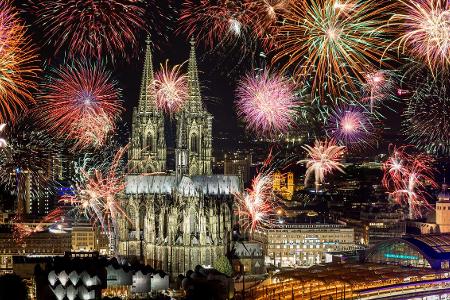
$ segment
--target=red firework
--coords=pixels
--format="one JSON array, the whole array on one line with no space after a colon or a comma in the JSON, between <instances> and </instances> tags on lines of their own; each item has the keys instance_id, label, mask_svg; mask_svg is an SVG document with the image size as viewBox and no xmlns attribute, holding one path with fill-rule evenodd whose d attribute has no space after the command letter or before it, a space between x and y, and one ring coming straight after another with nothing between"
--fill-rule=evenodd
<instances>
[{"instance_id":1,"label":"red firework","mask_svg":"<svg viewBox=\"0 0 450 300\"><path fill-rule=\"evenodd\" d=\"M402 205L406 204L408 206L409 218L420 217L423 210L431 208L427 200L429 195L426 191L426 186L437 187L437 185L433 178L433 171L432 167L433 159L428 155L420 153L418 154L409 154L407 150L411 147L405 146L397 147L393 147L390 156L383 165L384 174L382 182L384 187L388 190L388 193L394 198L396 202Z\"/></svg>"},{"instance_id":2,"label":"red firework","mask_svg":"<svg viewBox=\"0 0 450 300\"><path fill-rule=\"evenodd\" d=\"M36 86L33 79L39 69L36 65L37 56L26 35L26 28L18 18L17 14L7 1L0 1L0 123L14 120L18 111L26 108L28 103L34 102L31 92Z\"/></svg>"},{"instance_id":3,"label":"red firework","mask_svg":"<svg viewBox=\"0 0 450 300\"><path fill-rule=\"evenodd\" d=\"M15 216L13 223L13 237L15 242L19 244L23 243L24 239L30 236L34 233L45 231L48 227L48 223L52 223L58 221L65 214L61 208L57 208L52 211L44 217L42 218L40 222L33 227L28 224L22 223L20 214Z\"/></svg>"},{"instance_id":4,"label":"red firework","mask_svg":"<svg viewBox=\"0 0 450 300\"><path fill-rule=\"evenodd\" d=\"M235 197L237 208L236 212L239 217L241 224L244 228L252 233L259 228L268 226L274 222L275 210L276 205L275 200L276 196L274 194L272 186L272 174L259 173L255 178L253 178L251 187L241 194L237 194Z\"/></svg>"},{"instance_id":5,"label":"red firework","mask_svg":"<svg viewBox=\"0 0 450 300\"><path fill-rule=\"evenodd\" d=\"M73 57L78 55L101 58L108 54L114 60L114 54L119 53L126 58L126 49L135 48L138 44L137 34L145 28L144 9L142 0L61 0L35 0L33 9L37 15L37 22L43 29L47 44L54 46L58 53L65 45L69 50L69 56Z\"/></svg>"},{"instance_id":6,"label":"red firework","mask_svg":"<svg viewBox=\"0 0 450 300\"><path fill-rule=\"evenodd\" d=\"M207 0L202 0L198 1L192 0L188 0L184 2L180 18L181 26L178 31L186 34L190 37L194 37L199 41L203 41L208 48L213 48L219 44L234 44L236 41L249 38L249 33L251 29L249 25L252 20L256 16L254 11L248 9L248 4L252 1L244 0L221 0L217 1Z\"/></svg>"},{"instance_id":7,"label":"red firework","mask_svg":"<svg viewBox=\"0 0 450 300\"><path fill-rule=\"evenodd\" d=\"M90 65L84 62L77 62L73 65L62 67L55 71L55 75L42 89L46 92L41 95L42 104L38 108L39 119L45 127L59 138L72 140L76 149L102 146L107 137L115 128L115 122L123 109L119 100L120 91L116 87L116 83L111 78L111 74L101 65Z\"/></svg>"},{"instance_id":8,"label":"red firework","mask_svg":"<svg viewBox=\"0 0 450 300\"><path fill-rule=\"evenodd\" d=\"M112 160L111 164L107 170L102 170L95 168L89 171L81 169L82 180L76 184L76 195L72 196L71 195L65 196L60 199L61 202L74 205L74 210L77 215L83 215L90 219L93 225L99 225L101 228L111 239L118 234L118 218L121 217L131 222L125 212L121 207L118 197L124 190L126 186L125 177L124 173L119 171L120 163L128 148L127 146L118 149Z\"/></svg>"},{"instance_id":9,"label":"red firework","mask_svg":"<svg viewBox=\"0 0 450 300\"><path fill-rule=\"evenodd\" d=\"M271 225L275 222L277 205L277 197L273 190L273 170L271 166L273 158L271 151L264 162L262 169L252 180L251 187L246 189L243 193L239 193L235 194L236 208L235 213L238 215L240 223L245 230L249 230L251 234L257 229L267 227Z\"/></svg>"}]
</instances>

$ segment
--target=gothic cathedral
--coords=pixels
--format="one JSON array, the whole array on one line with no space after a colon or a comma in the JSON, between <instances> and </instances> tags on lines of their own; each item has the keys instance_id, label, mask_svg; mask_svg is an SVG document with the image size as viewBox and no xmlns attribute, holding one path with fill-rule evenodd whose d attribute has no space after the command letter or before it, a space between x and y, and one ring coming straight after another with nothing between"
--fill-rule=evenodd
<instances>
[{"instance_id":1,"label":"gothic cathedral","mask_svg":"<svg viewBox=\"0 0 450 300\"><path fill-rule=\"evenodd\" d=\"M212 265L218 256L226 254L231 239L232 205L233 194L241 190L241 182L237 176L212 175L212 116L206 110L202 102L194 42L191 40L191 49L188 64L188 76L189 98L181 111L176 115L175 170L166 170L167 148L163 113L155 106L155 96L149 88L153 81L153 68L150 41L147 41L146 53L138 107L133 110L132 130L129 152L129 167L123 204L130 220L121 220L117 246L119 255L139 257L148 264L168 272L173 276L183 273L197 265Z\"/></svg>"}]
</instances>

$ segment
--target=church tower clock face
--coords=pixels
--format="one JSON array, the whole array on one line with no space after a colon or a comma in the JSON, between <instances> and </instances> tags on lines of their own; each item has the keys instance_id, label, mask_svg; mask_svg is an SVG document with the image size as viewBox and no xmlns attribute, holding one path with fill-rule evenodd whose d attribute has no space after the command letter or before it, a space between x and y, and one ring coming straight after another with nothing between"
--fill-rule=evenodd
<instances>
[{"instance_id":1,"label":"church tower clock face","mask_svg":"<svg viewBox=\"0 0 450 300\"><path fill-rule=\"evenodd\" d=\"M146 263L170 273L174 277L191 269L198 265L211 265L220 256L226 253L231 239L232 211L232 196L242 188L241 180L236 176L212 175L212 116L204 107L201 95L194 41L192 41L188 64L188 97L183 108L173 116L176 128L175 141L175 171L167 170L167 147L165 137L165 114L157 108L153 91L147 88L154 80L151 45L148 38L138 106L134 108L128 157L130 166L128 171L127 184L122 202L131 220L120 219L120 235L117 242L120 255L138 258Z\"/></svg>"}]
</instances>

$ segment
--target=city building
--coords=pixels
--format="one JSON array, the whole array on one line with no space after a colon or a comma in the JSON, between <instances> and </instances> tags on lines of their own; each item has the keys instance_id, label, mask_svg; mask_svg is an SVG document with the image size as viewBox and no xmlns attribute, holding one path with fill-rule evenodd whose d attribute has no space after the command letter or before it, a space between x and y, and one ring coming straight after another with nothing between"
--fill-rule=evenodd
<instances>
[{"instance_id":1,"label":"city building","mask_svg":"<svg viewBox=\"0 0 450 300\"><path fill-rule=\"evenodd\" d=\"M382 205L382 208L373 207L367 211L361 211L360 216L363 226L363 244L370 247L375 245L380 242L393 238L398 238L406 234L406 224L404 221L404 213L400 210L396 210L388 205Z\"/></svg>"},{"instance_id":2,"label":"city building","mask_svg":"<svg viewBox=\"0 0 450 300\"><path fill-rule=\"evenodd\" d=\"M10 223L13 219L15 215L14 213L10 212L0 212L0 225L2 225Z\"/></svg>"},{"instance_id":3,"label":"city building","mask_svg":"<svg viewBox=\"0 0 450 300\"><path fill-rule=\"evenodd\" d=\"M325 253L336 251L347 251L357 249L354 238L354 229L343 225L335 224L279 224L255 233L254 239L262 242L266 248L266 264L273 265L277 267L310 266L323 263L325 262Z\"/></svg>"},{"instance_id":4,"label":"city building","mask_svg":"<svg viewBox=\"0 0 450 300\"><path fill-rule=\"evenodd\" d=\"M105 263L107 275L107 288L102 291L102 297L137 297L141 296L145 299L148 294L153 293L159 293L169 288L169 276L165 273L161 271L155 270L151 267L139 264L131 266L127 264L121 264L114 258Z\"/></svg>"},{"instance_id":5,"label":"city building","mask_svg":"<svg viewBox=\"0 0 450 300\"><path fill-rule=\"evenodd\" d=\"M97 233L95 229L89 224L85 224L85 226L81 225L74 225L72 228L71 238L72 248L71 246L72 251L82 252L83 251L91 252L92 251L98 250L98 246Z\"/></svg>"},{"instance_id":6,"label":"city building","mask_svg":"<svg viewBox=\"0 0 450 300\"><path fill-rule=\"evenodd\" d=\"M58 200L62 190L71 188L69 182L74 174L74 165L69 155L58 153L46 161L47 165L46 169L39 170L39 174L49 179L48 185L44 186L40 184L36 181L36 173L31 173L27 170L23 170L17 169L9 174L21 180L13 180L18 183L17 190L17 198L15 202L15 211L23 217L30 217L44 216L51 212L54 208L58 206Z\"/></svg>"},{"instance_id":7,"label":"city building","mask_svg":"<svg viewBox=\"0 0 450 300\"><path fill-rule=\"evenodd\" d=\"M240 152L235 152L233 153L228 153L224 155L224 175L236 175L240 177L244 183L248 183L251 179L251 170L250 170L252 163L252 156L250 153Z\"/></svg>"},{"instance_id":8,"label":"city building","mask_svg":"<svg viewBox=\"0 0 450 300\"><path fill-rule=\"evenodd\" d=\"M22 241L18 242L17 239L12 230L11 226L4 225L0 227L0 255L7 255L11 256L16 255L63 255L65 251L71 250L71 237L70 233L53 233L48 231L40 232L36 232L26 237L24 237Z\"/></svg>"},{"instance_id":9,"label":"city building","mask_svg":"<svg viewBox=\"0 0 450 300\"><path fill-rule=\"evenodd\" d=\"M282 173L279 171L277 171L273 173L273 191L279 193L283 198L287 200L291 200L294 193L294 187L295 189L294 180L294 176L293 172Z\"/></svg>"},{"instance_id":10,"label":"city building","mask_svg":"<svg viewBox=\"0 0 450 300\"><path fill-rule=\"evenodd\" d=\"M18 240L19 231L13 232L12 225L4 225L0 226L0 273L11 273L14 267L14 257L46 257L61 256L68 251L74 251L79 253L96 251L102 254L109 254L109 239L97 228L93 228L88 224L79 224L69 228L59 228L50 224L45 224L39 223L39 226L50 226L50 229L40 232L34 232L30 235L25 237L21 240ZM25 223L22 225L26 226L32 230L38 226L38 223Z\"/></svg>"},{"instance_id":11,"label":"city building","mask_svg":"<svg viewBox=\"0 0 450 300\"><path fill-rule=\"evenodd\" d=\"M64 252L70 250L71 246L71 238L70 233L62 234L57 234L49 232L37 232L25 238L21 242L17 242L16 238L13 233L10 225L2 225L0 228L0 274L12 273L14 268L14 257L19 256L60 256L64 254Z\"/></svg>"},{"instance_id":12,"label":"city building","mask_svg":"<svg viewBox=\"0 0 450 300\"><path fill-rule=\"evenodd\" d=\"M234 245L234 252L235 258L232 259L232 263L234 271L238 274L242 270L241 266L243 266L243 272L251 274L263 274L266 272L264 250L262 243L253 241L237 241Z\"/></svg>"},{"instance_id":13,"label":"city building","mask_svg":"<svg viewBox=\"0 0 450 300\"><path fill-rule=\"evenodd\" d=\"M442 233L446 233L450 232L450 195L447 184L443 184L440 192L437 197L437 200L435 205L435 209L431 209L425 212L424 217L416 220L407 220L405 221L408 234L425 234Z\"/></svg>"},{"instance_id":14,"label":"city building","mask_svg":"<svg viewBox=\"0 0 450 300\"><path fill-rule=\"evenodd\" d=\"M442 187L442 190L438 196L438 200L436 204L436 211L435 209L436 217L436 224L438 228L438 232L443 233L449 233L450 231L450 194L448 190L448 187L445 183Z\"/></svg>"},{"instance_id":15,"label":"city building","mask_svg":"<svg viewBox=\"0 0 450 300\"><path fill-rule=\"evenodd\" d=\"M282 270L274 274L271 278L252 288L247 292L254 299L431 299L443 299L432 295L437 291L446 291L449 287L448 283L450 274L448 270L438 270L427 268L367 263L335 263L307 268L301 268Z\"/></svg>"},{"instance_id":16,"label":"city building","mask_svg":"<svg viewBox=\"0 0 450 300\"><path fill-rule=\"evenodd\" d=\"M129 154L130 167L126 179L126 186L122 206L129 218L122 218L119 223L119 235L117 243L118 254L127 257L135 256L156 268L164 270L174 276L192 269L197 265L212 265L217 257L226 253L231 238L232 210L232 202L233 194L240 191L242 185L238 176L228 175L213 175L211 170L212 158L212 116L204 107L200 91L194 41L191 41L191 49L188 64L188 86L189 98L181 111L174 117L176 125L175 173L167 169L167 148L163 113L156 107L154 94L147 87L153 83L153 70L150 40L147 45L140 97L138 107L134 109Z\"/></svg>"},{"instance_id":17,"label":"city building","mask_svg":"<svg viewBox=\"0 0 450 300\"><path fill-rule=\"evenodd\" d=\"M111 247L109 238L107 234L100 228L93 225L89 223L73 223L70 228L63 228L61 232L65 232L71 234L71 251L80 253L85 252L90 252L94 251L98 252L102 255L106 255L111 254ZM54 231L53 228L49 230Z\"/></svg>"},{"instance_id":18,"label":"city building","mask_svg":"<svg viewBox=\"0 0 450 300\"><path fill-rule=\"evenodd\" d=\"M47 257L39 256L14 256L14 273L22 278L28 286L30 299L44 300L49 299L73 299L103 299L103 297L118 297L122 299L134 299L141 298L148 299L148 295L158 295L169 288L169 276L163 272L141 264L130 265L126 260L119 263L116 258L108 259L97 252L67 252L62 256Z\"/></svg>"},{"instance_id":19,"label":"city building","mask_svg":"<svg viewBox=\"0 0 450 300\"><path fill-rule=\"evenodd\" d=\"M443 184L441 192L438 195L435 210L430 212L427 217L426 221L422 222L418 221L411 221L407 224L418 229L421 234L440 233L450 233L450 193L446 184Z\"/></svg>"}]
</instances>

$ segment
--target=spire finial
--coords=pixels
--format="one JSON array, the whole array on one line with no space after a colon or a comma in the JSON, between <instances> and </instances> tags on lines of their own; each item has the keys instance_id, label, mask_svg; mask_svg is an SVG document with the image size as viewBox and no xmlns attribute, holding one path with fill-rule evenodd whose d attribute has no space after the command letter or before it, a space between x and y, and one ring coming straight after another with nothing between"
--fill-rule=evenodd
<instances>
[{"instance_id":1,"label":"spire finial","mask_svg":"<svg viewBox=\"0 0 450 300\"><path fill-rule=\"evenodd\" d=\"M191 46L188 64L188 75L189 97L189 102L187 106L188 110L197 110L202 106L201 101L200 86L199 82L197 65L196 56L195 45L195 41L194 37L191 37L190 42Z\"/></svg>"},{"instance_id":2,"label":"spire finial","mask_svg":"<svg viewBox=\"0 0 450 300\"><path fill-rule=\"evenodd\" d=\"M150 35L147 35L145 42L146 44L145 55L144 66L141 85L139 103L139 112L147 112L154 107L154 103L155 101L153 93L148 88L154 80L153 67L151 48L151 42Z\"/></svg>"}]
</instances>

